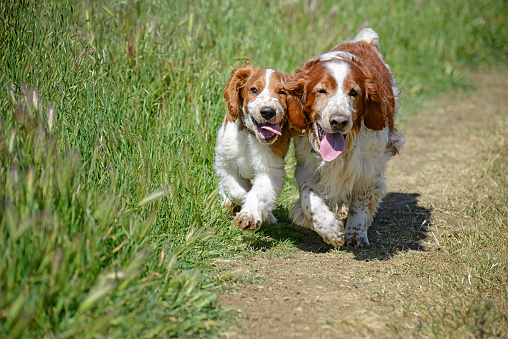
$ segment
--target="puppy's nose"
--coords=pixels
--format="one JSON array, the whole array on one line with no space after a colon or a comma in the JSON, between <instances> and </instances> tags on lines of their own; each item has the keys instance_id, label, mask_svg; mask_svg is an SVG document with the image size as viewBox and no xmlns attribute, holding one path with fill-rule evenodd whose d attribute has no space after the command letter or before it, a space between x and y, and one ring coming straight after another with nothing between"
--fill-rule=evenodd
<instances>
[{"instance_id":1,"label":"puppy's nose","mask_svg":"<svg viewBox=\"0 0 508 339\"><path fill-rule=\"evenodd\" d=\"M331 126L334 131L337 131L342 129L347 126L348 122L349 124L349 118L347 117L348 116L335 114L331 116L329 121Z\"/></svg>"},{"instance_id":2,"label":"puppy's nose","mask_svg":"<svg viewBox=\"0 0 508 339\"><path fill-rule=\"evenodd\" d=\"M274 117L276 113L275 109L271 107L263 107L260 109L260 113L263 118L268 121Z\"/></svg>"}]
</instances>

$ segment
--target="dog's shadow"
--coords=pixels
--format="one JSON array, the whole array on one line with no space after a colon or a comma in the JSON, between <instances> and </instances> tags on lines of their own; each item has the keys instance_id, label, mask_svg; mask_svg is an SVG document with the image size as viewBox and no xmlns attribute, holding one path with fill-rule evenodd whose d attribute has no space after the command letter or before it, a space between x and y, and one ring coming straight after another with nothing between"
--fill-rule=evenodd
<instances>
[{"instance_id":1,"label":"dog's shadow","mask_svg":"<svg viewBox=\"0 0 508 339\"><path fill-rule=\"evenodd\" d=\"M379 205L377 213L368 231L370 247L359 248L348 246L344 246L340 249L354 254L357 260L370 260L374 259L383 260L389 259L401 251L414 250L422 250L421 243L427 237L428 227L430 223L431 214L429 209L418 205L418 193L389 193L384 197L383 202ZM318 234L309 229L292 224L285 209L277 209L274 213L280 222L276 225L263 226L260 232L278 241L290 240L300 249L308 252L319 253L328 252L334 248L330 245L326 244ZM263 242L260 247L270 247L269 242Z\"/></svg>"}]
</instances>

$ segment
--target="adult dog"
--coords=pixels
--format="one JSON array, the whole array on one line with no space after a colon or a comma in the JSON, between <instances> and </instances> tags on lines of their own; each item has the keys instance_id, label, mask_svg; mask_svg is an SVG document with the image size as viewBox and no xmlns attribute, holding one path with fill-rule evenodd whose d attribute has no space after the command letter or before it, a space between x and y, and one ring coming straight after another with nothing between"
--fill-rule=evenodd
<instances>
[{"instance_id":1,"label":"adult dog","mask_svg":"<svg viewBox=\"0 0 508 339\"><path fill-rule=\"evenodd\" d=\"M295 137L295 148L297 163L295 176L300 192L300 199L291 212L294 222L315 230L328 243L338 248L345 243L358 246L369 245L367 233L378 205L386 190L384 173L388 160L400 151L403 145L402 134L394 126L394 119L397 112L397 89L390 69L380 53L378 33L366 27L353 40L339 45L330 51L308 61L297 71L288 85L288 91L300 99L306 124L295 126L307 130L307 135L301 134ZM338 214L344 207L348 214L345 230Z\"/></svg>"},{"instance_id":2,"label":"adult dog","mask_svg":"<svg viewBox=\"0 0 508 339\"><path fill-rule=\"evenodd\" d=\"M272 213L276 200L282 189L285 181L284 158L288 148L290 139L290 121L303 118L301 105L297 98L287 94L283 86L287 76L270 68L254 69L250 62L235 69L225 87L224 94L227 104L227 113L218 133L215 157L215 170L218 177L219 191L225 207L241 206L241 210L236 214L234 222L242 230L257 231L263 222L275 224L276 220ZM301 125L301 121L294 123Z\"/></svg>"}]
</instances>

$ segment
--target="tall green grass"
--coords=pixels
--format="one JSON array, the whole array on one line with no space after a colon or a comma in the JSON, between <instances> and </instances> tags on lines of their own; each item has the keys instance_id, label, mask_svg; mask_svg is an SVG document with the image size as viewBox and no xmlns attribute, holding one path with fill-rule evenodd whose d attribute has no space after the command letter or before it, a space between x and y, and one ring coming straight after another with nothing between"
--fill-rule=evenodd
<instances>
[{"instance_id":1,"label":"tall green grass","mask_svg":"<svg viewBox=\"0 0 508 339\"><path fill-rule=\"evenodd\" d=\"M213 152L216 132L225 111L221 92L233 67L248 59L258 67L270 66L290 73L307 59L353 37L357 28L366 23L380 33L382 50L404 92L404 107L416 113L411 104L444 91L469 86L460 70L465 67L507 63L506 4L502 1L411 1L396 5L391 2L341 2L276 1L268 2L238 1L4 1L0 5L0 236L0 337L148 336L201 337L218 335L228 315L216 305L214 292L224 278L212 275L211 264L217 259L249 255L254 249L250 237L247 241L220 210L213 170Z\"/></svg>"}]
</instances>

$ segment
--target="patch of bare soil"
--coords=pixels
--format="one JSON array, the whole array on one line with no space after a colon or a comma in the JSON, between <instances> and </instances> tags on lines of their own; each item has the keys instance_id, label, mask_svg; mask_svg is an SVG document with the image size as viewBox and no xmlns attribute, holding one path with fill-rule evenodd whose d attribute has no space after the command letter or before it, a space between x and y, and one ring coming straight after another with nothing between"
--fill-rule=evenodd
<instances>
[{"instance_id":1,"label":"patch of bare soil","mask_svg":"<svg viewBox=\"0 0 508 339\"><path fill-rule=\"evenodd\" d=\"M468 93L449 94L424 107L405 129L406 143L401 155L393 158L387 172L389 192L381 205L369 232L370 248L360 249L346 247L337 251L322 242L321 238L312 231L291 225L284 226L292 230L299 248L291 258L267 258L261 255L251 260L232 263L231 268L255 273L256 279L251 283L242 283L234 286L233 290L220 296L221 306L238 310L239 328L225 335L234 338L292 338L369 337L386 336L389 323L395 319L407 317L395 296L390 303L378 302L379 296L386 296L387 290L396 291L401 280L414 278L401 276L405 265L411 265L415 260L432 261L440 258L439 244L428 227L454 228L467 216L460 212L468 202L458 198L457 190L462 180L475 180L470 175L471 169L484 161L475 150L481 130L496 122L501 112L506 112L508 80L508 71L499 71L472 75L476 89ZM261 231L269 235L276 234L269 227L264 226ZM457 206L456 213L449 206ZM440 206L448 206L446 210Z\"/></svg>"}]
</instances>

